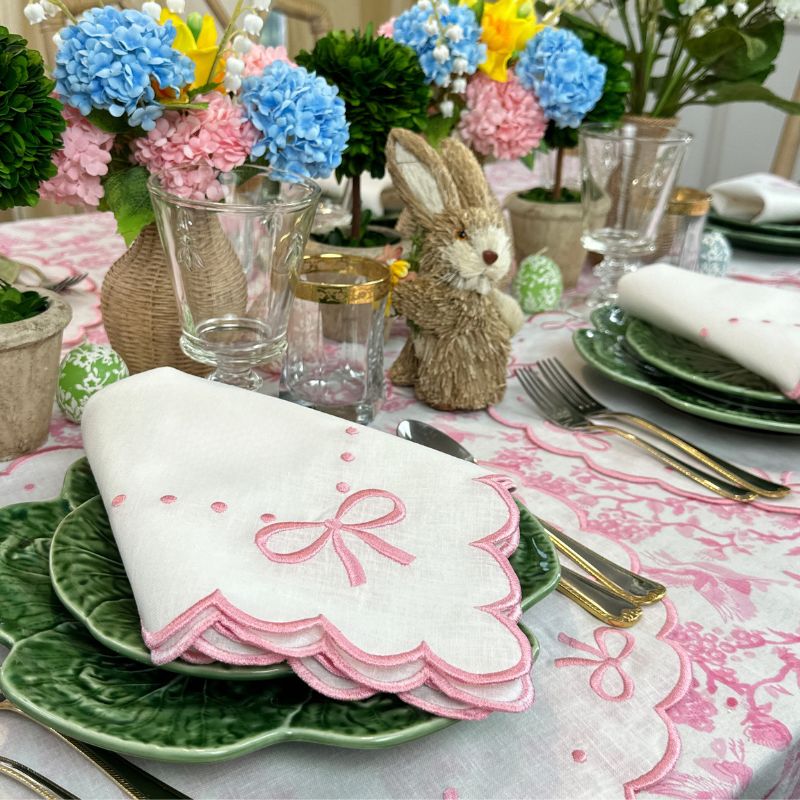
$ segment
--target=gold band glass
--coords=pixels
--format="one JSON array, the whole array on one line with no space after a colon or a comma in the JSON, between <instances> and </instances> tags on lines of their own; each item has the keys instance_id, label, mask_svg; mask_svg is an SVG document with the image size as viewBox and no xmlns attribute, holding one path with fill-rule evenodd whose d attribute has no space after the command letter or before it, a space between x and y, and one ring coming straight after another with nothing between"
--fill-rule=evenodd
<instances>
[{"instance_id":1,"label":"gold band glass","mask_svg":"<svg viewBox=\"0 0 800 800\"><path fill-rule=\"evenodd\" d=\"M386 297L390 288L390 271L385 265L375 260L360 256L331 253L304 257L294 282L294 293L297 298L324 304L357 304L372 303ZM324 274L324 280L314 280L317 273L321 279Z\"/></svg>"}]
</instances>

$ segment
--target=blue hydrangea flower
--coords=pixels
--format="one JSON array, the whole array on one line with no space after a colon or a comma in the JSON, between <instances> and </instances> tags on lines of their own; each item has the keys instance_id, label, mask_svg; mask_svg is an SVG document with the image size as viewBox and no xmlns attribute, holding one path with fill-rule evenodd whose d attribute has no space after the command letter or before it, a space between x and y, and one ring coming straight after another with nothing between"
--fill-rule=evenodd
<instances>
[{"instance_id":1,"label":"blue hydrangea flower","mask_svg":"<svg viewBox=\"0 0 800 800\"><path fill-rule=\"evenodd\" d=\"M251 158L265 157L269 164L280 172L295 173L313 178L326 177L341 163L342 155L349 138L349 125L345 116L345 103L338 95L338 89L305 68L277 61L267 67L261 75L245 78L240 97L247 118L261 133L252 150Z\"/></svg>"},{"instance_id":2,"label":"blue hydrangea flower","mask_svg":"<svg viewBox=\"0 0 800 800\"><path fill-rule=\"evenodd\" d=\"M553 121L560 128L574 128L579 126L585 116L597 103L602 95L606 76L606 67L597 58L586 53L580 39L570 31L552 28L545 28L528 42L521 54L515 70L521 84L536 93L546 118Z\"/></svg>"},{"instance_id":3,"label":"blue hydrangea flower","mask_svg":"<svg viewBox=\"0 0 800 800\"><path fill-rule=\"evenodd\" d=\"M194 64L189 58L171 47L177 32L170 21L162 27L146 14L133 10L120 11L109 6L87 10L77 24L65 27L60 33L62 42L56 55L54 74L57 92L62 100L87 115L94 109L106 110L116 117L126 116L130 125L152 130L163 109L157 102L152 80L163 90L170 89L179 95L181 88L194 81Z\"/></svg>"},{"instance_id":4,"label":"blue hydrangea flower","mask_svg":"<svg viewBox=\"0 0 800 800\"><path fill-rule=\"evenodd\" d=\"M439 26L435 24L435 18L429 2L414 6L397 17L394 24L393 39L414 49L429 83L439 86L449 86L452 75L472 75L486 58L486 45L480 42L481 30L471 9L464 6L451 6L446 14L440 14L440 21L445 32L451 25L461 29L461 37L457 42L447 37L442 38ZM448 54L444 59L440 50L437 58L434 51L443 44Z\"/></svg>"}]
</instances>

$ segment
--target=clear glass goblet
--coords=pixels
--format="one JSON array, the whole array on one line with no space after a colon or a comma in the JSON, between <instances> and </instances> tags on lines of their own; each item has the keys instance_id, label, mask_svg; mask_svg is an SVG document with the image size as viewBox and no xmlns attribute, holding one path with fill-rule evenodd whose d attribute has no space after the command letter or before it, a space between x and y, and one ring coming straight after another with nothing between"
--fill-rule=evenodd
<instances>
[{"instance_id":1,"label":"clear glass goblet","mask_svg":"<svg viewBox=\"0 0 800 800\"><path fill-rule=\"evenodd\" d=\"M148 185L163 246L172 271L181 324L180 348L192 359L216 368L209 379L257 391L264 381L253 367L281 359L287 345L286 334L293 296L292 287L308 238L321 191L315 182L301 177L272 172L271 168L247 165L219 175L220 201L186 199L173 188L188 185L196 168L178 168L165 176L151 175Z\"/></svg>"},{"instance_id":2,"label":"clear glass goblet","mask_svg":"<svg viewBox=\"0 0 800 800\"><path fill-rule=\"evenodd\" d=\"M594 270L600 282L587 299L587 306L592 307L612 303L617 299L617 283L624 273L634 271L639 267L641 258L655 250L659 226L692 135L682 130L671 130L627 122L619 127L606 124L584 125L579 132L581 167L583 222L582 244L586 250L603 254L603 260ZM605 222L597 227L598 209L604 206L609 209Z\"/></svg>"}]
</instances>

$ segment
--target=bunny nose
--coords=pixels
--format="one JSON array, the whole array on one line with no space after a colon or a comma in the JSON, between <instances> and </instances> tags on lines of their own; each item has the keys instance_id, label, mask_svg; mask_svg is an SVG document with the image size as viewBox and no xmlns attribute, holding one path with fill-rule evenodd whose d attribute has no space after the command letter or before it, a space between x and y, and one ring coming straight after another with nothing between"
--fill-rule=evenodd
<instances>
[{"instance_id":1,"label":"bunny nose","mask_svg":"<svg viewBox=\"0 0 800 800\"><path fill-rule=\"evenodd\" d=\"M498 258L498 253L494 251L490 250L484 250L482 254L483 259L487 265L493 264Z\"/></svg>"}]
</instances>

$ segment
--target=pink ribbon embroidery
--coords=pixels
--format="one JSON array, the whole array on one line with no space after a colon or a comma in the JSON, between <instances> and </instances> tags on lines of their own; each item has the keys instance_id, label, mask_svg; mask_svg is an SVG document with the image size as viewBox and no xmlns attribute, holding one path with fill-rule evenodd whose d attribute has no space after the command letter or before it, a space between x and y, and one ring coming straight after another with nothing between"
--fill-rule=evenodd
<instances>
[{"instance_id":1,"label":"pink ribbon embroidery","mask_svg":"<svg viewBox=\"0 0 800 800\"><path fill-rule=\"evenodd\" d=\"M355 536L380 554L405 566L415 560L415 556L390 544L368 530L396 524L405 518L406 510L402 501L396 496L384 490L360 490L346 498L341 504L334 517L318 522L299 522L293 521L272 523L259 530L256 536L256 544L269 560L279 563L299 563L313 557L331 540L334 550L344 566L351 586L358 586L366 582L366 574L360 562L344 541L344 534ZM283 553L276 552L267 546L268 539L283 531L313 529L321 526L323 530L321 535L309 545L294 551ZM357 522L344 522L344 516L364 500L371 497L385 498L392 503L392 509L381 517Z\"/></svg>"},{"instance_id":2,"label":"pink ribbon embroidery","mask_svg":"<svg viewBox=\"0 0 800 800\"><path fill-rule=\"evenodd\" d=\"M590 687L602 700L619 702L630 699L634 693L633 681L620 665L633 649L636 640L630 633L618 629L601 627L594 631L594 637L597 647L592 647L563 633L558 634L559 641L573 648L598 657L593 658L568 657L556 659L554 663L556 667L573 666L595 666L589 680ZM621 682L621 689L618 694L613 695L604 688L603 684L606 673L610 669L615 670ZM621 647L616 655L610 655L605 638L610 635L622 637Z\"/></svg>"}]
</instances>

